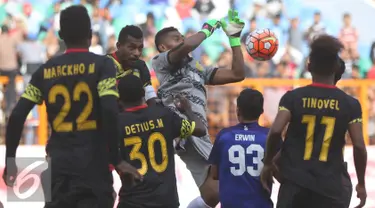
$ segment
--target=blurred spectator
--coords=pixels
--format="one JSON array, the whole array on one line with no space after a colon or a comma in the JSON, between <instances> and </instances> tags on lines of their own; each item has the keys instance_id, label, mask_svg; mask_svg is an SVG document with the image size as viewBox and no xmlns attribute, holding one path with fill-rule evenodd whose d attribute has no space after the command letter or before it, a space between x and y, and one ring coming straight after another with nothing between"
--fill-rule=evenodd
<instances>
[{"instance_id":1,"label":"blurred spectator","mask_svg":"<svg viewBox=\"0 0 375 208\"><path fill-rule=\"evenodd\" d=\"M344 25L342 29L341 29L338 37L339 39L343 44L346 50L350 50L355 56L357 54L358 40L358 32L355 27L352 26L351 21L351 17L349 13L345 13L343 17L343 21Z\"/></svg>"},{"instance_id":2,"label":"blurred spectator","mask_svg":"<svg viewBox=\"0 0 375 208\"><path fill-rule=\"evenodd\" d=\"M265 61L263 62L259 62L256 70L256 74L255 77L262 78L270 78L272 77L270 67L270 62Z\"/></svg>"},{"instance_id":3,"label":"blurred spectator","mask_svg":"<svg viewBox=\"0 0 375 208\"><path fill-rule=\"evenodd\" d=\"M98 33L93 33L92 35L91 46L89 47L89 51L99 55L103 55L104 53L103 47L101 45L101 41Z\"/></svg>"},{"instance_id":4,"label":"blurred spectator","mask_svg":"<svg viewBox=\"0 0 375 208\"><path fill-rule=\"evenodd\" d=\"M253 4L246 13L245 19L250 19L254 18L254 17L263 19L267 17L267 11L264 6L266 5L266 4L265 0L254 0L253 3Z\"/></svg>"},{"instance_id":5,"label":"blurred spectator","mask_svg":"<svg viewBox=\"0 0 375 208\"><path fill-rule=\"evenodd\" d=\"M342 76L342 78L350 78L352 77L352 73L353 65L355 65L358 61L358 59L357 54L353 53L352 50L348 49L349 50L343 50L340 55L343 60L344 60L346 68L345 72Z\"/></svg>"},{"instance_id":6,"label":"blurred spectator","mask_svg":"<svg viewBox=\"0 0 375 208\"><path fill-rule=\"evenodd\" d=\"M106 29L104 20L100 14L100 9L96 7L94 9L93 7L92 19L91 17L92 31L94 33L98 33L96 34L100 37L100 41L101 40L106 38L106 33L105 29ZM101 42L105 48L105 43L106 41L101 41ZM104 44L102 43L104 42Z\"/></svg>"},{"instance_id":7,"label":"blurred spectator","mask_svg":"<svg viewBox=\"0 0 375 208\"><path fill-rule=\"evenodd\" d=\"M362 78L360 72L360 71L359 67L356 63L352 65L352 71L351 78L354 79L360 79Z\"/></svg>"},{"instance_id":8,"label":"blurred spectator","mask_svg":"<svg viewBox=\"0 0 375 208\"><path fill-rule=\"evenodd\" d=\"M282 47L284 46L285 40L284 42L285 37L284 36L285 32L281 24L281 13L280 13L273 16L272 21L272 25L270 26L270 30L272 30L275 34L279 41L279 46Z\"/></svg>"},{"instance_id":9,"label":"blurred spectator","mask_svg":"<svg viewBox=\"0 0 375 208\"><path fill-rule=\"evenodd\" d=\"M59 24L60 18L61 4L58 0L58 3L57 1L53 8L53 13L51 22L53 22L53 27L56 31L60 30L60 22Z\"/></svg>"},{"instance_id":10,"label":"blurred spectator","mask_svg":"<svg viewBox=\"0 0 375 208\"><path fill-rule=\"evenodd\" d=\"M45 39L44 38L44 43L47 47L47 57L50 58L56 55L56 54L59 50L60 46L58 39L55 33L51 28L47 33Z\"/></svg>"},{"instance_id":11,"label":"blurred spectator","mask_svg":"<svg viewBox=\"0 0 375 208\"><path fill-rule=\"evenodd\" d=\"M267 11L270 16L274 16L281 13L283 8L283 4L282 0L267 0Z\"/></svg>"},{"instance_id":12,"label":"blurred spectator","mask_svg":"<svg viewBox=\"0 0 375 208\"><path fill-rule=\"evenodd\" d=\"M370 59L374 65L375 63L375 42L373 42L371 46L370 53Z\"/></svg>"},{"instance_id":13,"label":"blurred spectator","mask_svg":"<svg viewBox=\"0 0 375 208\"><path fill-rule=\"evenodd\" d=\"M1 26L0 43L0 72L2 76L6 76L9 80L6 88L5 95L6 106L5 110L5 114L8 118L16 102L16 91L15 78L19 71L19 67L17 59L17 41L15 37L13 37L9 34L9 30L7 26Z\"/></svg>"},{"instance_id":14,"label":"blurred spectator","mask_svg":"<svg viewBox=\"0 0 375 208\"><path fill-rule=\"evenodd\" d=\"M27 31L29 34L33 34L35 35L39 33L40 27L41 24L43 20L43 15L38 12L33 10L32 6L30 3L26 2L23 6L23 11L26 19L27 27Z\"/></svg>"},{"instance_id":15,"label":"blurred spectator","mask_svg":"<svg viewBox=\"0 0 375 208\"><path fill-rule=\"evenodd\" d=\"M149 0L150 4L167 4L168 2L168 0Z\"/></svg>"},{"instance_id":16,"label":"blurred spectator","mask_svg":"<svg viewBox=\"0 0 375 208\"><path fill-rule=\"evenodd\" d=\"M293 62L294 65L299 66L302 64L304 57L302 53L293 47L290 47L290 45L286 45L285 47L279 49L275 56L273 57L272 61L276 64L280 63L283 59L288 59L285 61L289 62Z\"/></svg>"},{"instance_id":17,"label":"blurred spectator","mask_svg":"<svg viewBox=\"0 0 375 208\"><path fill-rule=\"evenodd\" d=\"M203 20L206 19L215 8L215 6L212 1L213 0L197 0L193 8L198 12Z\"/></svg>"},{"instance_id":18,"label":"blurred spectator","mask_svg":"<svg viewBox=\"0 0 375 208\"><path fill-rule=\"evenodd\" d=\"M302 52L303 43L303 39L304 35L299 25L299 19L297 18L292 18L290 22L290 27L288 31L288 35L289 37L287 43L292 47Z\"/></svg>"},{"instance_id":19,"label":"blurred spectator","mask_svg":"<svg viewBox=\"0 0 375 208\"><path fill-rule=\"evenodd\" d=\"M154 36L156 34L157 30L155 24L155 18L153 14L153 13L148 12L150 13L147 14L147 18L145 23L140 25L140 27L142 30L145 37L150 36Z\"/></svg>"},{"instance_id":20,"label":"blurred spectator","mask_svg":"<svg viewBox=\"0 0 375 208\"><path fill-rule=\"evenodd\" d=\"M191 17L191 9L192 9L194 5L194 1L192 0L178 0L178 3L176 5L176 10L179 15L180 18L183 19Z\"/></svg>"},{"instance_id":21,"label":"blurred spectator","mask_svg":"<svg viewBox=\"0 0 375 208\"><path fill-rule=\"evenodd\" d=\"M241 40L244 44L247 37L249 34L257 29L257 22L255 17L254 17L250 19L249 24L249 32L247 32L243 34L242 35L242 40Z\"/></svg>"},{"instance_id":22,"label":"blurred spectator","mask_svg":"<svg viewBox=\"0 0 375 208\"><path fill-rule=\"evenodd\" d=\"M309 27L305 34L305 37L309 44L310 44L312 40L313 40L315 36L319 35L324 34L326 33L326 29L325 25L321 22L321 13L319 12L315 12L314 16L314 20L313 24Z\"/></svg>"},{"instance_id":23,"label":"blurred spectator","mask_svg":"<svg viewBox=\"0 0 375 208\"><path fill-rule=\"evenodd\" d=\"M28 83L31 79L31 75L46 61L47 57L47 51L46 46L37 40L37 36L33 34L29 34L25 39L25 41L20 43L17 48L18 53L22 61L22 68L25 68L24 77L23 75L24 81L24 83Z\"/></svg>"},{"instance_id":24,"label":"blurred spectator","mask_svg":"<svg viewBox=\"0 0 375 208\"><path fill-rule=\"evenodd\" d=\"M370 69L367 74L367 78L370 79L375 79L375 62L372 67Z\"/></svg>"}]
</instances>

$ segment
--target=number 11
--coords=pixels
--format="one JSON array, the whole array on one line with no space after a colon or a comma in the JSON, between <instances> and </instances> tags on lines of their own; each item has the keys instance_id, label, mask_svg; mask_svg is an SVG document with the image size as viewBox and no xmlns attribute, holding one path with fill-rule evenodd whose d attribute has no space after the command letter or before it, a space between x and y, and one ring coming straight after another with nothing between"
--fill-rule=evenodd
<instances>
[{"instance_id":1,"label":"number 11","mask_svg":"<svg viewBox=\"0 0 375 208\"><path fill-rule=\"evenodd\" d=\"M328 153L334 129L335 123L336 118L332 117L323 116L321 122L321 124L326 126L322 146L319 157L319 161L326 162L328 157ZM314 133L316 121L316 116L312 115L304 115L302 118L302 123L307 124L306 140L304 156L304 160L310 160L312 155L313 146L314 138Z\"/></svg>"}]
</instances>

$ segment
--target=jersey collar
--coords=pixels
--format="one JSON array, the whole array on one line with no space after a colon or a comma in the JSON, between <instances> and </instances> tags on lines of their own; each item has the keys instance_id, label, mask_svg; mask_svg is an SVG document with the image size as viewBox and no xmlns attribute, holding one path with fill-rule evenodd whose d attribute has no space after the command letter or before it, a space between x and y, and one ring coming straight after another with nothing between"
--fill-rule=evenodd
<instances>
[{"instance_id":1,"label":"jersey collar","mask_svg":"<svg viewBox=\"0 0 375 208\"><path fill-rule=\"evenodd\" d=\"M148 107L147 104L142 104L144 105L134 106L136 107L126 108L125 111L128 112L132 112L140 110Z\"/></svg>"},{"instance_id":2,"label":"jersey collar","mask_svg":"<svg viewBox=\"0 0 375 208\"><path fill-rule=\"evenodd\" d=\"M338 88L334 85L332 85L320 83L313 82L315 83L313 83L309 86L324 88Z\"/></svg>"},{"instance_id":3,"label":"jersey collar","mask_svg":"<svg viewBox=\"0 0 375 208\"><path fill-rule=\"evenodd\" d=\"M116 52L115 52L111 54L116 61L119 62L118 56L117 56Z\"/></svg>"},{"instance_id":4,"label":"jersey collar","mask_svg":"<svg viewBox=\"0 0 375 208\"><path fill-rule=\"evenodd\" d=\"M66 50L65 53L66 54L71 53L84 52L88 52L90 51L86 48L70 48Z\"/></svg>"},{"instance_id":5,"label":"jersey collar","mask_svg":"<svg viewBox=\"0 0 375 208\"><path fill-rule=\"evenodd\" d=\"M259 126L258 121L252 121L254 122L243 123L239 123L240 126L253 127Z\"/></svg>"}]
</instances>

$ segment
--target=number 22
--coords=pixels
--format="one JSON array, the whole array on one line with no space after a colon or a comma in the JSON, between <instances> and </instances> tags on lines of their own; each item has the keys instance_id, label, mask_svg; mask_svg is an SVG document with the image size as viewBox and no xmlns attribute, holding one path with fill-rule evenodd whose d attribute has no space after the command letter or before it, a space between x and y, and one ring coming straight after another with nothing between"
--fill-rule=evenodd
<instances>
[{"instance_id":1,"label":"number 22","mask_svg":"<svg viewBox=\"0 0 375 208\"><path fill-rule=\"evenodd\" d=\"M69 132L73 131L73 122L65 122L64 120L68 114L71 108L71 98L68 89L63 85L60 84L53 86L49 92L48 97L48 102L55 105L57 96L60 95L64 98L64 103L62 107L54 120L53 119L52 125L53 129L57 132ZM74 88L73 93L73 101L80 101L81 95L83 93L87 95L87 103L83 109L81 113L76 120L77 127L77 131L94 130L97 124L95 120L86 120L92 112L93 104L93 100L91 91L87 83L83 82L79 82Z\"/></svg>"},{"instance_id":2,"label":"number 22","mask_svg":"<svg viewBox=\"0 0 375 208\"><path fill-rule=\"evenodd\" d=\"M323 116L321 122L321 124L326 126L322 145L319 157L319 161L326 162L328 157L328 153L334 129L336 118L332 117ZM310 160L312 155L313 146L314 138L314 133L316 122L316 116L312 115L304 115L302 118L302 123L307 124L307 129L305 141L305 145L304 160Z\"/></svg>"}]
</instances>

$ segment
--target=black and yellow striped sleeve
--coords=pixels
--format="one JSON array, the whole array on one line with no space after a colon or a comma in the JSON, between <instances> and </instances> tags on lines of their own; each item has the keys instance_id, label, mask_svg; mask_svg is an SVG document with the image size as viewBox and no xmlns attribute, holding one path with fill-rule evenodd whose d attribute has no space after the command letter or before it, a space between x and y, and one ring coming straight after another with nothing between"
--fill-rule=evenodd
<instances>
[{"instance_id":1,"label":"black and yellow striped sleeve","mask_svg":"<svg viewBox=\"0 0 375 208\"><path fill-rule=\"evenodd\" d=\"M21 96L21 97L26 99L36 104L41 105L43 102L43 95L42 86L43 79L41 78L41 74L43 66L42 66L33 74L31 79L25 90Z\"/></svg>"},{"instance_id":2,"label":"black and yellow striped sleeve","mask_svg":"<svg viewBox=\"0 0 375 208\"><path fill-rule=\"evenodd\" d=\"M116 86L116 78L106 78L108 79L101 80L98 84L97 88L99 96L100 97L108 95L112 95L118 97L119 97L119 95Z\"/></svg>"},{"instance_id":3,"label":"black and yellow striped sleeve","mask_svg":"<svg viewBox=\"0 0 375 208\"><path fill-rule=\"evenodd\" d=\"M116 84L116 75L117 71L115 65L115 64L111 58L106 58L103 65L103 69L100 72L98 85L97 83L97 90L100 98L101 97L109 95L119 97Z\"/></svg>"},{"instance_id":4,"label":"black and yellow striped sleeve","mask_svg":"<svg viewBox=\"0 0 375 208\"><path fill-rule=\"evenodd\" d=\"M39 105L43 103L42 91L37 87L30 83L26 88L24 92L21 97L29 100Z\"/></svg>"}]
</instances>

